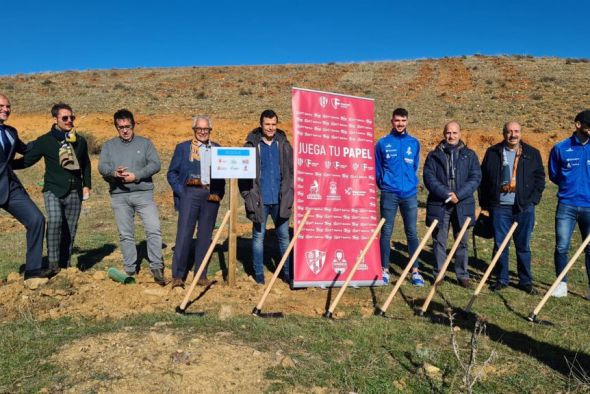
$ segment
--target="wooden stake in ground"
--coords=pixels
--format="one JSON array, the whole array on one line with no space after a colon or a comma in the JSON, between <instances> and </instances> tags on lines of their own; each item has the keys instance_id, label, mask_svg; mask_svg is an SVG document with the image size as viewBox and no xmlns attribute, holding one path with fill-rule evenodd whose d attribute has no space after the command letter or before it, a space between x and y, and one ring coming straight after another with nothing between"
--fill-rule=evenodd
<instances>
[{"instance_id":1,"label":"wooden stake in ground","mask_svg":"<svg viewBox=\"0 0 590 394\"><path fill-rule=\"evenodd\" d=\"M407 275L412 267L414 263L418 258L420 253L434 230L438 224L438 220L436 218L432 223L417 249L413 255L398 279L393 289L384 303L381 308L376 308L375 315L384 316L385 312L389 306L397 292L403 283Z\"/></svg>"},{"instance_id":2,"label":"wooden stake in ground","mask_svg":"<svg viewBox=\"0 0 590 394\"><path fill-rule=\"evenodd\" d=\"M252 314L256 316L259 316L263 305L273 285L281 271L287 259L297 240L299 235L303 228L310 214L309 208L305 213L299 225L282 258L277 266L273 275L264 292L262 297L256 307L253 309Z\"/></svg>"},{"instance_id":3,"label":"wooden stake in ground","mask_svg":"<svg viewBox=\"0 0 590 394\"><path fill-rule=\"evenodd\" d=\"M515 230L519 223L514 222L510 228L505 238L498 249L486 271L481 279L464 311L466 313L470 312L471 309L475 300L482 289L495 266L505 248L510 241Z\"/></svg>"},{"instance_id":4,"label":"wooden stake in ground","mask_svg":"<svg viewBox=\"0 0 590 394\"><path fill-rule=\"evenodd\" d=\"M191 295L194 290L201 275L203 271L207 265L207 262L211 256L216 245L230 216L230 211L227 211L222 222L215 235L205 256L202 261L200 266L198 270L195 274L192 282L181 304L176 311L183 314L189 301Z\"/></svg>"},{"instance_id":5,"label":"wooden stake in ground","mask_svg":"<svg viewBox=\"0 0 590 394\"><path fill-rule=\"evenodd\" d=\"M237 230L236 232L238 203L239 197L238 183L237 179L230 179L230 205L229 209L230 215L229 229L228 246L228 284L233 287L236 283L237 251Z\"/></svg>"},{"instance_id":6,"label":"wooden stake in ground","mask_svg":"<svg viewBox=\"0 0 590 394\"><path fill-rule=\"evenodd\" d=\"M367 242L364 248L361 252L356 261L343 285L329 308L323 315L323 317L332 318L332 314L338 303L343 294L357 269L367 252L373 242L378 234L386 220L383 217L378 224L378 225Z\"/></svg>"},{"instance_id":7,"label":"wooden stake in ground","mask_svg":"<svg viewBox=\"0 0 590 394\"><path fill-rule=\"evenodd\" d=\"M537 316L540 311L556 288L571 268L585 248L590 242L590 233L584 240L574 255L570 260L566 266L558 276L554 282L532 313L528 316L528 320L534 322L538 322Z\"/></svg>"},{"instance_id":8,"label":"wooden stake in ground","mask_svg":"<svg viewBox=\"0 0 590 394\"><path fill-rule=\"evenodd\" d=\"M447 268L455 253L471 221L471 217L467 217L459 233L456 238L454 243L436 278L430 291L420 311L421 316L426 312L431 301L436 291L438 285L443 279L446 273Z\"/></svg>"}]
</instances>

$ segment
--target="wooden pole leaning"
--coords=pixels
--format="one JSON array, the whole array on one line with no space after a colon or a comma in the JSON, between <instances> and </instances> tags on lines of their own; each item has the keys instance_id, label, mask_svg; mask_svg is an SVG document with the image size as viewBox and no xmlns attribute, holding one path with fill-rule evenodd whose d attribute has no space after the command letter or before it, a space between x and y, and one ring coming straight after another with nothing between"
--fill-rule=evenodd
<instances>
[{"instance_id":1,"label":"wooden pole leaning","mask_svg":"<svg viewBox=\"0 0 590 394\"><path fill-rule=\"evenodd\" d=\"M382 218L361 252L356 261L354 265L350 271L345 281L337 295L327 311L322 315L325 318L332 318L333 313L342 296L358 267L363 260L368 250L379 233L381 229L385 222L385 218Z\"/></svg>"},{"instance_id":2,"label":"wooden pole leaning","mask_svg":"<svg viewBox=\"0 0 590 394\"><path fill-rule=\"evenodd\" d=\"M455 254L458 247L464 235L468 228L471 221L471 217L467 217L449 253L440 270L424 303L419 312L420 315L422 315L426 312L431 301L436 291L438 285L443 279L446 273L447 268Z\"/></svg>"},{"instance_id":3,"label":"wooden pole leaning","mask_svg":"<svg viewBox=\"0 0 590 394\"><path fill-rule=\"evenodd\" d=\"M539 322L537 316L540 311L543 307L553 292L568 272L589 243L590 243L590 233L584 240L574 255L570 260L566 266L558 276L552 285L541 300L532 313L528 316L528 320L534 322Z\"/></svg>"},{"instance_id":4,"label":"wooden pole leaning","mask_svg":"<svg viewBox=\"0 0 590 394\"><path fill-rule=\"evenodd\" d=\"M228 268L227 279L229 286L234 287L236 283L237 251L237 215L239 195L238 184L238 180L234 178L230 180L230 196L229 209L230 213L228 243Z\"/></svg>"},{"instance_id":5,"label":"wooden pole leaning","mask_svg":"<svg viewBox=\"0 0 590 394\"><path fill-rule=\"evenodd\" d=\"M223 220L214 237L205 256L204 257L198 270L195 274L192 282L180 306L176 307L176 312L179 313L184 314L191 295L194 290L201 275L203 271L207 266L207 262L211 256L217 243L230 216L230 211L228 210L225 215Z\"/></svg>"},{"instance_id":6,"label":"wooden pole leaning","mask_svg":"<svg viewBox=\"0 0 590 394\"><path fill-rule=\"evenodd\" d=\"M384 303L381 308L376 307L374 314L378 316L384 316L386 311L393 299L399 289L403 283L414 263L418 258L420 253L426 244L432 233L438 224L438 220L435 219L430 226L427 231L421 242L403 271L397 281L393 289Z\"/></svg>"},{"instance_id":7,"label":"wooden pole leaning","mask_svg":"<svg viewBox=\"0 0 590 394\"><path fill-rule=\"evenodd\" d=\"M293 248L298 238L311 212L308 208L305 213L299 225L282 258L277 266L273 275L264 292L262 297L256 307L252 311L253 316L260 316L261 310L271 289L282 269L288 258L290 253Z\"/></svg>"},{"instance_id":8,"label":"wooden pole leaning","mask_svg":"<svg viewBox=\"0 0 590 394\"><path fill-rule=\"evenodd\" d=\"M491 273L500 257L505 248L510 241L515 230L518 225L518 222L514 222L510 228L506 236L498 249L491 262L479 283L474 292L472 296L464 310L465 313L469 313L478 295L481 291Z\"/></svg>"}]
</instances>

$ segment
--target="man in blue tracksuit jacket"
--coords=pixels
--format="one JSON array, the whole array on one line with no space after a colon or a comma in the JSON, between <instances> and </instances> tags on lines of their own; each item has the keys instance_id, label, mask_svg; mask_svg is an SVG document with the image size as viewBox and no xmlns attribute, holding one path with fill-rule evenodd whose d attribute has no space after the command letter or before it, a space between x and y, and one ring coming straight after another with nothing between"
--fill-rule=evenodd
<instances>
[{"instance_id":1,"label":"man in blue tracksuit jacket","mask_svg":"<svg viewBox=\"0 0 590 394\"><path fill-rule=\"evenodd\" d=\"M377 185L381 191L380 206L381 217L386 219L381 231L380 245L383 280L385 284L389 283L389 266L391 246L391 238L398 206L402 217L410 256L414 254L419 244L416 230L417 216L417 191L418 179L416 174L419 165L420 145L418 140L407 133L408 111L403 108L398 108L393 111L391 123L393 128L390 133L379 140L375 146L376 174ZM424 281L419 272L417 259L412 269L411 283L416 286L424 286Z\"/></svg>"},{"instance_id":2,"label":"man in blue tracksuit jacket","mask_svg":"<svg viewBox=\"0 0 590 394\"><path fill-rule=\"evenodd\" d=\"M556 275L560 274L567 264L568 260L568 252L571 242L571 238L574 228L577 222L583 240L590 234L590 142L590 110L585 110L577 115L574 121L576 129L572 136L556 144L551 150L548 167L550 180L558 186L558 203L556 211L555 222L556 241L554 255ZM556 297L567 297L567 276L551 294ZM590 245L585 248L585 262L588 279L590 284ZM590 288L587 297L590 301Z\"/></svg>"}]
</instances>

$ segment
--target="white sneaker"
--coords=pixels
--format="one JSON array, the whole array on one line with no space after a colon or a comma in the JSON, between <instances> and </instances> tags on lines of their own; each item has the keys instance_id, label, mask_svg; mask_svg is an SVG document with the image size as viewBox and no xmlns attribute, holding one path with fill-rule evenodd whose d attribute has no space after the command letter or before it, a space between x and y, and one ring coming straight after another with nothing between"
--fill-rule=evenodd
<instances>
[{"instance_id":1,"label":"white sneaker","mask_svg":"<svg viewBox=\"0 0 590 394\"><path fill-rule=\"evenodd\" d=\"M387 285L389 284L390 280L390 276L387 268L382 271L382 279L384 284Z\"/></svg>"},{"instance_id":2,"label":"white sneaker","mask_svg":"<svg viewBox=\"0 0 590 394\"><path fill-rule=\"evenodd\" d=\"M559 283L559 284L555 289L551 295L554 297L559 298L566 297L567 295L568 290L567 287L567 282L563 282L563 281Z\"/></svg>"}]
</instances>

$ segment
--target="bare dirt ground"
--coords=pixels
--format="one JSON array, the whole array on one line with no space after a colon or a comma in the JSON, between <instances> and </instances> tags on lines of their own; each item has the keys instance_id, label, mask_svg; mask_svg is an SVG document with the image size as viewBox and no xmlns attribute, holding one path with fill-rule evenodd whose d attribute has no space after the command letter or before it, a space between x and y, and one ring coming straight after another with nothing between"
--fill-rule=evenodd
<instances>
[{"instance_id":1,"label":"bare dirt ground","mask_svg":"<svg viewBox=\"0 0 590 394\"><path fill-rule=\"evenodd\" d=\"M87 338L73 342L52 357L51 361L63 368L73 372L63 384L64 393L92 392L99 393L215 393L224 392L258 393L264 390L271 382L264 379L263 373L269 366L287 362L286 356L279 352L274 354L263 352L232 340L227 332L219 332L213 336L196 335L189 339L184 335L166 327L164 322L155 325L148 334L138 334L130 330Z\"/></svg>"}]
</instances>

